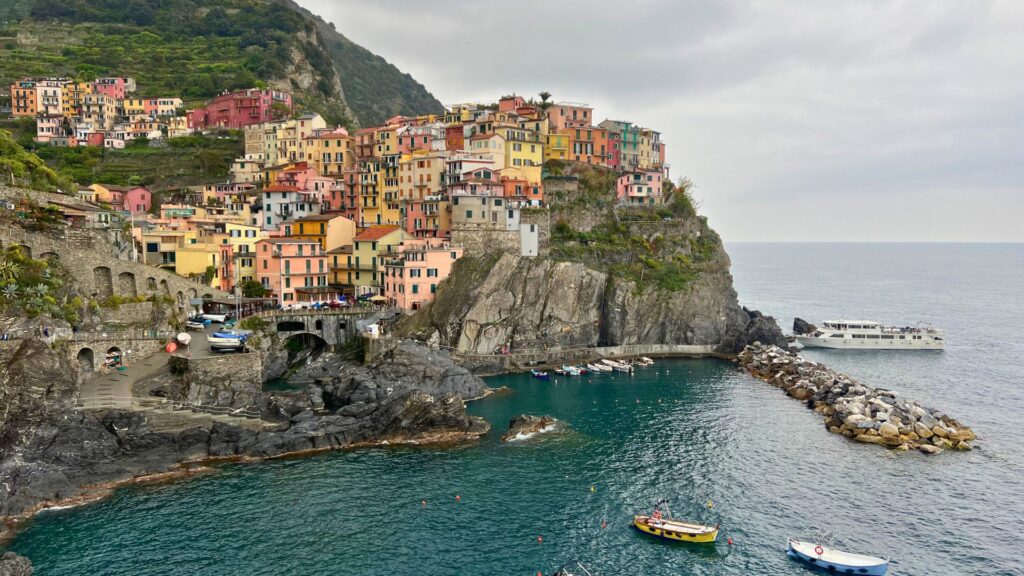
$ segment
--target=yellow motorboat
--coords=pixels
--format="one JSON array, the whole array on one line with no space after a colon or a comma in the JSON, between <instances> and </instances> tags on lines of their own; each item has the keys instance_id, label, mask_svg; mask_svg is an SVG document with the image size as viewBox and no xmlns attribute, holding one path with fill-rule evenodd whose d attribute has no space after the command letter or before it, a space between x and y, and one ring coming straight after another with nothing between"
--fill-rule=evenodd
<instances>
[{"instance_id":1,"label":"yellow motorboat","mask_svg":"<svg viewBox=\"0 0 1024 576\"><path fill-rule=\"evenodd\" d=\"M699 543L712 543L716 541L719 531L719 525L711 526L680 521L671 517L666 501L661 501L656 504L654 512L650 515L634 515L633 524L635 528L648 534L670 540ZM664 505L666 512L664 516L660 509Z\"/></svg>"}]
</instances>

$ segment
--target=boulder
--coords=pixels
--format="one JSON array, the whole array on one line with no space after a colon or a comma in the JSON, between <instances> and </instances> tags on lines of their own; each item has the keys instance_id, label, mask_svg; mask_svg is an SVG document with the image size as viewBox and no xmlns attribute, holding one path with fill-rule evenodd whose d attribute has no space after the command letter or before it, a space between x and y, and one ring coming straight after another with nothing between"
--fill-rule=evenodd
<instances>
[{"instance_id":1,"label":"boulder","mask_svg":"<svg viewBox=\"0 0 1024 576\"><path fill-rule=\"evenodd\" d=\"M968 451L973 449L973 446L969 442L965 441L960 441L956 443L955 448L962 451Z\"/></svg>"},{"instance_id":2,"label":"boulder","mask_svg":"<svg viewBox=\"0 0 1024 576\"><path fill-rule=\"evenodd\" d=\"M509 423L509 430L501 437L502 441L506 442L529 435L551 430L555 428L559 421L554 417L546 415L541 417L525 414L521 414L511 419Z\"/></svg>"},{"instance_id":3,"label":"boulder","mask_svg":"<svg viewBox=\"0 0 1024 576\"><path fill-rule=\"evenodd\" d=\"M943 425L935 425L931 430L933 434L941 438L946 438L950 435L948 431Z\"/></svg>"},{"instance_id":4,"label":"boulder","mask_svg":"<svg viewBox=\"0 0 1024 576\"><path fill-rule=\"evenodd\" d=\"M809 334L814 332L818 329L816 326L798 317L794 318L793 325L793 333L798 335L803 334Z\"/></svg>"},{"instance_id":5,"label":"boulder","mask_svg":"<svg viewBox=\"0 0 1024 576\"><path fill-rule=\"evenodd\" d=\"M898 437L899 433L898 427L894 424L890 422L883 422L879 427L878 431L879 435L885 438L889 438Z\"/></svg>"},{"instance_id":6,"label":"boulder","mask_svg":"<svg viewBox=\"0 0 1024 576\"><path fill-rule=\"evenodd\" d=\"M914 431L920 438L925 439L932 437L933 433L930 428L929 428L919 421L914 423Z\"/></svg>"},{"instance_id":7,"label":"boulder","mask_svg":"<svg viewBox=\"0 0 1024 576\"><path fill-rule=\"evenodd\" d=\"M919 420L922 424L930 429L940 424L939 420L934 417L930 414L925 411L920 417Z\"/></svg>"},{"instance_id":8,"label":"boulder","mask_svg":"<svg viewBox=\"0 0 1024 576\"><path fill-rule=\"evenodd\" d=\"M918 448L921 452L927 455L934 455L939 453L942 451L939 447L932 445L927 444L923 444Z\"/></svg>"},{"instance_id":9,"label":"boulder","mask_svg":"<svg viewBox=\"0 0 1024 576\"><path fill-rule=\"evenodd\" d=\"M882 444L884 440L882 437L875 435L861 434L857 436L856 435L855 440L859 442L875 444Z\"/></svg>"}]
</instances>

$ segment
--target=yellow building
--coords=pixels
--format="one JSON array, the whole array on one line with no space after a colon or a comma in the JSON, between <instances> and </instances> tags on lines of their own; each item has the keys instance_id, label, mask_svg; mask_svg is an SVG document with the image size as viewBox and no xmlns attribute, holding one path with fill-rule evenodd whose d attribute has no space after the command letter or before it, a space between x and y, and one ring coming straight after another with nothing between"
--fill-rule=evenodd
<instances>
[{"instance_id":1,"label":"yellow building","mask_svg":"<svg viewBox=\"0 0 1024 576\"><path fill-rule=\"evenodd\" d=\"M358 202L360 219L359 227L371 226L382 220L381 207L380 160L375 160L363 162L363 169L359 176L360 181Z\"/></svg>"},{"instance_id":2,"label":"yellow building","mask_svg":"<svg viewBox=\"0 0 1024 576\"><path fill-rule=\"evenodd\" d=\"M306 159L311 167L315 168L319 174L324 176L341 177L344 171L350 169L354 166L354 140L343 127L332 130L318 130L308 137L305 145Z\"/></svg>"},{"instance_id":3,"label":"yellow building","mask_svg":"<svg viewBox=\"0 0 1024 576\"><path fill-rule=\"evenodd\" d=\"M225 223L224 227L226 236L225 241L232 245L235 262L236 273L239 284L247 281L256 279L255 254L255 243L263 237L262 228L252 225L229 223ZM230 282L234 284L234 278Z\"/></svg>"},{"instance_id":4,"label":"yellow building","mask_svg":"<svg viewBox=\"0 0 1024 576\"><path fill-rule=\"evenodd\" d=\"M357 229L355 222L343 216L336 214L326 213L308 216L289 222L284 222L284 233L286 237L315 241L320 244L321 248L327 252L346 245L352 245Z\"/></svg>"},{"instance_id":5,"label":"yellow building","mask_svg":"<svg viewBox=\"0 0 1024 576\"><path fill-rule=\"evenodd\" d=\"M185 243L178 246L175 255L174 271L179 275L195 280L206 286L218 289L221 285L220 270L219 266L220 260L220 249L216 242L198 242L196 243ZM207 274L212 270L212 274Z\"/></svg>"},{"instance_id":6,"label":"yellow building","mask_svg":"<svg viewBox=\"0 0 1024 576\"><path fill-rule=\"evenodd\" d=\"M396 134L397 128L382 128L376 131L376 143L374 147L373 154L377 158L398 153L397 138Z\"/></svg>"},{"instance_id":7,"label":"yellow building","mask_svg":"<svg viewBox=\"0 0 1024 576\"><path fill-rule=\"evenodd\" d=\"M345 254L343 250L336 254L344 257L344 262L339 258L338 269L332 272L332 276L337 279L339 284L351 286L352 293L356 295L371 293L381 294L383 283L383 276L385 269L384 259L397 254L396 247L403 241L411 238L405 231L396 226L372 226L355 236L351 254ZM332 266L335 254L330 254Z\"/></svg>"},{"instance_id":8,"label":"yellow building","mask_svg":"<svg viewBox=\"0 0 1024 576\"><path fill-rule=\"evenodd\" d=\"M90 82L68 82L64 87L63 110L63 115L67 117L71 117L80 115L84 106L85 96L93 93L93 84Z\"/></svg>"},{"instance_id":9,"label":"yellow building","mask_svg":"<svg viewBox=\"0 0 1024 576\"><path fill-rule=\"evenodd\" d=\"M143 98L125 98L122 102L124 116L129 117L130 121L135 121L147 116L145 108L147 99Z\"/></svg>"},{"instance_id":10,"label":"yellow building","mask_svg":"<svg viewBox=\"0 0 1024 576\"><path fill-rule=\"evenodd\" d=\"M386 156L381 159L380 174L380 194L378 199L380 206L378 224L399 225L401 216L400 191L400 163L403 156L396 154Z\"/></svg>"},{"instance_id":11,"label":"yellow building","mask_svg":"<svg viewBox=\"0 0 1024 576\"><path fill-rule=\"evenodd\" d=\"M544 161L553 160L569 160L571 140L569 134L549 133L546 137L546 145L544 149Z\"/></svg>"}]
</instances>

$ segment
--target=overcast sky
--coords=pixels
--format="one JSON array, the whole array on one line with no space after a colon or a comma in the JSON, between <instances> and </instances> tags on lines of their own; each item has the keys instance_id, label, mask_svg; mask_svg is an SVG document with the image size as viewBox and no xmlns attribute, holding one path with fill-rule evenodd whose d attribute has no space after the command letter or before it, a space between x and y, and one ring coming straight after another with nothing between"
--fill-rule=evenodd
<instances>
[{"instance_id":1,"label":"overcast sky","mask_svg":"<svg viewBox=\"0 0 1024 576\"><path fill-rule=\"evenodd\" d=\"M1024 241L1024 0L841 1L523 0L512 3L484 0L298 0L350 38L410 73L444 103L494 99L505 92L532 95L548 89L555 99L593 104L596 118L627 119L662 131L673 177L691 177L703 212L727 241Z\"/></svg>"}]
</instances>

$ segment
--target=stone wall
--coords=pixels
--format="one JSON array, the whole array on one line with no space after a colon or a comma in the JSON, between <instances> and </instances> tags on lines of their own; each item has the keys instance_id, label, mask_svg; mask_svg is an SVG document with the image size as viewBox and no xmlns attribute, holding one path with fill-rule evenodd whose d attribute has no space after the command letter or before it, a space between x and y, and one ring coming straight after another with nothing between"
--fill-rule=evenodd
<instances>
[{"instance_id":1,"label":"stone wall","mask_svg":"<svg viewBox=\"0 0 1024 576\"><path fill-rule=\"evenodd\" d=\"M521 221L524 225L528 225L532 224L536 226L538 231L538 256L545 257L549 255L550 247L551 217L550 210L543 209L523 209L521 213Z\"/></svg>"},{"instance_id":2,"label":"stone wall","mask_svg":"<svg viewBox=\"0 0 1024 576\"><path fill-rule=\"evenodd\" d=\"M262 392L262 380L261 376L262 362L261 355L257 353L229 354L198 359L172 357L170 363L171 371L181 375L187 391L185 400L195 406L212 406L236 408L248 408L257 406Z\"/></svg>"},{"instance_id":3,"label":"stone wall","mask_svg":"<svg viewBox=\"0 0 1024 576\"><path fill-rule=\"evenodd\" d=\"M506 252L516 255L520 254L520 234L519 230L511 231L503 229L486 229L475 228L471 229L452 229L452 243L463 247L465 256L485 256L497 252Z\"/></svg>"}]
</instances>

